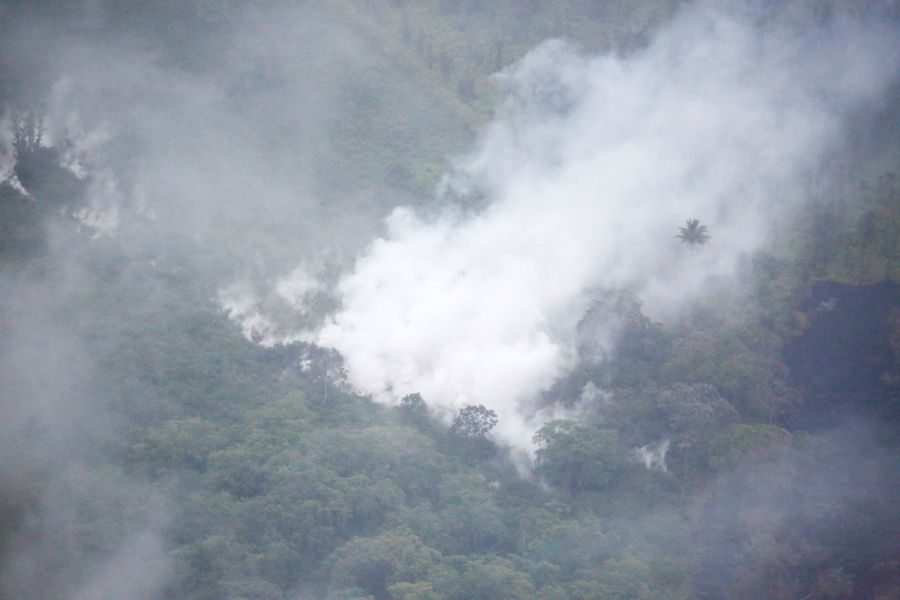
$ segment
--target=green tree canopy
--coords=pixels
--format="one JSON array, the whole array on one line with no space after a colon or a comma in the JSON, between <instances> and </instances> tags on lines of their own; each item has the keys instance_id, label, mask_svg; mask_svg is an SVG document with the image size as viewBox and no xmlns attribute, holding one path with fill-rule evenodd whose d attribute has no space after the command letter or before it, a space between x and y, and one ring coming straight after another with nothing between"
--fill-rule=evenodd
<instances>
[{"instance_id":1,"label":"green tree canopy","mask_svg":"<svg viewBox=\"0 0 900 600\"><path fill-rule=\"evenodd\" d=\"M548 423L535 434L534 441L539 447L536 453L536 471L551 483L574 490L601 489L609 485L624 466L619 450L619 436L616 430L598 427L584 420L556 420Z\"/></svg>"},{"instance_id":2,"label":"green tree canopy","mask_svg":"<svg viewBox=\"0 0 900 600\"><path fill-rule=\"evenodd\" d=\"M478 405L469 405L460 410L452 425L450 430L452 434L464 437L469 437L482 436L494 428L498 421L495 411L488 409L480 404Z\"/></svg>"}]
</instances>

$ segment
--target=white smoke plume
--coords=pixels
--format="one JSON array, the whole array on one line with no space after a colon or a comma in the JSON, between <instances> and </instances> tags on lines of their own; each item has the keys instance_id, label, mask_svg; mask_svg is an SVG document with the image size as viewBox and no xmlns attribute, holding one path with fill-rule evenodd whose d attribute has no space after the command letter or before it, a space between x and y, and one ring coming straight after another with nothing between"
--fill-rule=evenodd
<instances>
[{"instance_id":1,"label":"white smoke plume","mask_svg":"<svg viewBox=\"0 0 900 600\"><path fill-rule=\"evenodd\" d=\"M437 411L448 414L467 404L483 404L498 412L497 440L528 451L532 434L542 421L533 402L573 362L575 326L593 290L629 288L657 318L701 294L714 281L727 281L738 259L759 248L774 225L788 216L803 193L804 181L819 174L824 156L837 148L854 112L880 100L897 72L897 54L890 34L837 23L820 27L765 23L739 10L700 5L687 9L646 48L629 56L585 56L558 40L545 43L497 78L510 92L498 118L446 186L451 190L474 189L488 200L479 213L459 211L429 219L399 208L389 217L387 236L374 242L339 285L343 308L322 328L318 342L338 349L345 358L351 384L389 404L410 392L420 392ZM708 225L712 244L691 251L674 238L679 226L692 217Z\"/></svg>"},{"instance_id":2,"label":"white smoke plume","mask_svg":"<svg viewBox=\"0 0 900 600\"><path fill-rule=\"evenodd\" d=\"M635 448L634 453L636 460L645 466L648 470L657 470L663 472L668 472L668 467L666 463L666 457L670 447L670 439L663 439L654 444L648 444Z\"/></svg>"},{"instance_id":3,"label":"white smoke plume","mask_svg":"<svg viewBox=\"0 0 900 600\"><path fill-rule=\"evenodd\" d=\"M217 302L228 317L239 325L245 338L264 346L302 341L311 341L315 339L315 331L304 328L304 323L315 319L313 307L318 299L328 292L323 282L325 276L312 270L305 264L300 264L287 275L276 280L272 285L271 293L263 296L246 281L239 281L218 291Z\"/></svg>"}]
</instances>

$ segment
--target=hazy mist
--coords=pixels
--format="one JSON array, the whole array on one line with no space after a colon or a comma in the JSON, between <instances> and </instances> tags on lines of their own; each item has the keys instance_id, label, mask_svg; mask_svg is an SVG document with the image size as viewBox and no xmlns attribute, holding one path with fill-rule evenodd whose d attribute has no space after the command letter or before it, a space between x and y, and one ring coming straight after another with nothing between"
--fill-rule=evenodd
<instances>
[{"instance_id":1,"label":"hazy mist","mask_svg":"<svg viewBox=\"0 0 900 600\"><path fill-rule=\"evenodd\" d=\"M280 540L277 502L219 511L230 524L251 515L259 520L241 530L248 582L281 559L324 581L342 564L338 544L353 544L389 525L439 550L410 552L417 557L508 554L497 571L540 570L547 590L563 572L551 564L556 546L529 541L531 519L572 556L571 577L599 568L616 544L641 557L640 537L656 527L655 513L591 527L552 525L598 498L603 488L587 488L587 500L535 501L535 511L502 518L517 490L529 501L560 486L535 469L535 433L553 419L585 417L614 428L617 406L631 399L592 380L557 390L585 362L583 346L605 359L618 353L621 329L611 318L583 327L592 306L622 292L635 300L635 312L659 328L677 322L711 295L727 296L738 307L751 292L745 275L755 256L803 228L796 216L811 204L841 201L845 173L894 139L879 125L896 112L900 74L900 27L853 6L823 14L801 2L669 2L618 42L579 45L561 25L522 33L536 3L484 8L481 3L438 3L444 12L497 20L511 13L510 36L458 54L499 67L488 83L437 93L448 69L465 84L475 67L448 59L406 21L415 2L363 2L234 2L195 10L194 3L0 2L0 181L35 206L44 201L17 155L24 118L40 113L39 140L29 151L71 200L42 208L37 255L0 264L0 517L0 598L173 598L207 547L189 546L193 514L172 507L223 479L214 501L231 508L259 493L225 469L233 458L278 473L245 479L310 494L289 508L317 507L289 522L324 547L260 559L252 537ZM896 457L880 453L877 425L848 417L815 444L792 446L775 410L763 426L775 449L750 466L721 460L704 480L685 466L689 447L670 420L624 427L608 445L628 454L618 471L636 467L648 494L684 499L672 531L691 530L700 598L753 597L771 556L759 549L756 563L721 560L752 529L751 549L779 547L860 505L882 509L897 495ZM427 483L364 486L353 472L408 473L364 444L381 426L429 449L408 472ZM481 404L499 417L484 456L445 432L460 408ZM238 591L228 598L313 598L316 587L289 568L277 596ZM333 442L337 448L333 477L320 485L290 470L294 463L318 470ZM744 425L726 392L707 386L728 416L708 426L717 433ZM625 3L595 3L598 22L640 21ZM709 228L710 245L687 246L675 236L689 218ZM436 519L464 530L459 542L420 524L436 497ZM243 409L258 429L287 423L283 455L269 436L242 428ZM449 464L443 454L488 473L428 479ZM424 416L388 410L417 392L428 406ZM331 597L401 598L375 566L375 595ZM300 438L335 422L352 429L346 438ZM224 352L205 363L191 352L195 338ZM234 531L210 524L211 554ZM342 506L328 486L364 500L364 508ZM861 526L863 537L898 524L887 517ZM521 54L507 50L530 36L543 39ZM457 520L455 511L471 505L481 520ZM416 45L429 67L396 50ZM375 26L404 32L386 40L370 34ZM261 407L268 393L283 403L270 413ZM427 572L439 582L452 570L445 565ZM380 507L416 497L393 514ZM794 381L786 395L813 394ZM176 350L189 357L184 364L166 362ZM890 532L876 551L890 553ZM448 26L451 41L468 32ZM516 543L533 554L513 557ZM747 596L724 594L734 584Z\"/></svg>"}]
</instances>

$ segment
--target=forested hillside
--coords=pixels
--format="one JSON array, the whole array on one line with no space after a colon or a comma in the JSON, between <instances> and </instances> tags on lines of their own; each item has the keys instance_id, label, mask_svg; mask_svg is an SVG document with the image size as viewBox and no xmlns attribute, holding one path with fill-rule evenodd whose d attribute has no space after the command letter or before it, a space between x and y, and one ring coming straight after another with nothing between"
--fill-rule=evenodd
<instances>
[{"instance_id":1,"label":"forested hillside","mask_svg":"<svg viewBox=\"0 0 900 600\"><path fill-rule=\"evenodd\" d=\"M37 2L0 0L0 500L0 599L319 600L872 599L900 598L900 254L899 3L652 1L336 0L332 2Z\"/></svg>"}]
</instances>

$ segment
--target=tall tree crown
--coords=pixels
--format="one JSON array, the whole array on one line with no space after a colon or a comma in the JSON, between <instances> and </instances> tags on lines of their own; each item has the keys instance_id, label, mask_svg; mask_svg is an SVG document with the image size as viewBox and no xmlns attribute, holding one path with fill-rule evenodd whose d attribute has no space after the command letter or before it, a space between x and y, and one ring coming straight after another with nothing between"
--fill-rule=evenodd
<instances>
[{"instance_id":1,"label":"tall tree crown","mask_svg":"<svg viewBox=\"0 0 900 600\"><path fill-rule=\"evenodd\" d=\"M684 227L679 227L679 233L676 237L688 245L692 248L697 245L705 245L710 239L706 225L701 225L699 219L689 219Z\"/></svg>"}]
</instances>

